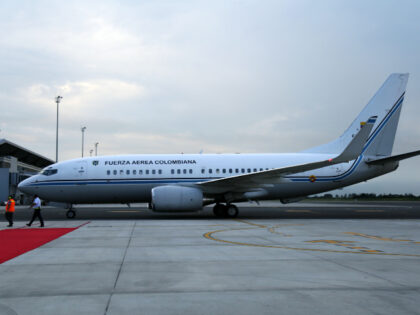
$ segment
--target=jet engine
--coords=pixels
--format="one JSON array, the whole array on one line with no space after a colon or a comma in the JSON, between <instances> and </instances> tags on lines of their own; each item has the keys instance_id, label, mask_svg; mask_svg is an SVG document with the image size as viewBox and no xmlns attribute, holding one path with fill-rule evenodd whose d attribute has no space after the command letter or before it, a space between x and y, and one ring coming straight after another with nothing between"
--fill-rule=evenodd
<instances>
[{"instance_id":1,"label":"jet engine","mask_svg":"<svg viewBox=\"0 0 420 315\"><path fill-rule=\"evenodd\" d=\"M178 186L160 186L152 189L151 194L152 199L151 202L152 210L158 212L189 212L201 210L203 206L203 194L201 190L197 188Z\"/></svg>"}]
</instances>

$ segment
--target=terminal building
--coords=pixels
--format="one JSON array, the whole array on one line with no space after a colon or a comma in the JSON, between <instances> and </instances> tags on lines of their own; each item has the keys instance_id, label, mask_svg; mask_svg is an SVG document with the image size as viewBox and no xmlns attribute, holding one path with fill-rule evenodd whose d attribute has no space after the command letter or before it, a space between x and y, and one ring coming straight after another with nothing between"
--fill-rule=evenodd
<instances>
[{"instance_id":1,"label":"terminal building","mask_svg":"<svg viewBox=\"0 0 420 315\"><path fill-rule=\"evenodd\" d=\"M17 204L27 204L31 202L32 196L28 196L18 190L17 186L19 182L31 176L36 174L45 167L54 163L54 161L44 157L5 139L0 139L0 201L6 201L9 195L14 195Z\"/></svg>"}]
</instances>

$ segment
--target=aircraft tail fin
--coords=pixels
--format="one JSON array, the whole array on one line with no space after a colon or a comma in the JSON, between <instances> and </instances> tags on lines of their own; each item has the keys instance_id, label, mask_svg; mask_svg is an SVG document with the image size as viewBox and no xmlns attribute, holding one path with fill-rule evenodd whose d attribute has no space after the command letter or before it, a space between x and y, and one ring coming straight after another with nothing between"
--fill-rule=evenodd
<instances>
[{"instance_id":1,"label":"aircraft tail fin","mask_svg":"<svg viewBox=\"0 0 420 315\"><path fill-rule=\"evenodd\" d=\"M304 151L310 153L335 153L340 152L349 144L360 128L359 121L367 121L370 116L377 116L377 119L370 135L365 145L362 153L366 155L379 156L387 156L391 155L403 101L409 74L394 73L390 75L373 97L343 134L337 139L329 143Z\"/></svg>"}]
</instances>

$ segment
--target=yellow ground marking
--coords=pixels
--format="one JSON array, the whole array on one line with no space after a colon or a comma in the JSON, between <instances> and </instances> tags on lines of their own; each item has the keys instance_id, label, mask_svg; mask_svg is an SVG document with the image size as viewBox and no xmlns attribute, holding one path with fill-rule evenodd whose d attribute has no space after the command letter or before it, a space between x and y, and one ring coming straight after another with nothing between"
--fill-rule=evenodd
<instances>
[{"instance_id":1,"label":"yellow ground marking","mask_svg":"<svg viewBox=\"0 0 420 315\"><path fill-rule=\"evenodd\" d=\"M344 234L352 235L355 236L359 236L372 239L385 241L398 242L412 242L412 240L400 239L395 239L383 237L370 235L360 233L352 232L344 232Z\"/></svg>"},{"instance_id":2,"label":"yellow ground marking","mask_svg":"<svg viewBox=\"0 0 420 315\"><path fill-rule=\"evenodd\" d=\"M384 212L384 210L368 209L366 210L355 210L355 212L364 213L375 213Z\"/></svg>"},{"instance_id":3,"label":"yellow ground marking","mask_svg":"<svg viewBox=\"0 0 420 315\"><path fill-rule=\"evenodd\" d=\"M347 241L331 240L313 240L311 241L305 241L308 243L320 243L337 244L342 244L340 245L344 244L351 245L346 243L354 243L354 241Z\"/></svg>"},{"instance_id":4,"label":"yellow ground marking","mask_svg":"<svg viewBox=\"0 0 420 315\"><path fill-rule=\"evenodd\" d=\"M416 257L420 257L420 255L412 254L385 253L380 251L363 248L363 251L337 250L324 249L314 248L305 248L293 247L278 245L269 245L240 242L226 240L219 238L215 238L214 234L232 231L248 230L260 228L266 228L266 226L261 225L248 222L243 220L235 219L237 221L247 224L255 226L256 227L240 228L234 228L221 230L211 231L204 234L202 236L210 240L219 242L227 244L245 246L255 247L270 248L274 248L294 250L300 251L321 252L339 253L354 254L382 255L387 256L401 256ZM354 247L354 249L361 249L358 247ZM345 243L353 243L348 241ZM352 244L346 244L351 245Z\"/></svg>"},{"instance_id":5,"label":"yellow ground marking","mask_svg":"<svg viewBox=\"0 0 420 315\"><path fill-rule=\"evenodd\" d=\"M267 228L267 226L254 223L239 219L234 219L235 221L243 223L250 225L255 226L262 228Z\"/></svg>"},{"instance_id":6,"label":"yellow ground marking","mask_svg":"<svg viewBox=\"0 0 420 315\"><path fill-rule=\"evenodd\" d=\"M280 227L283 226L302 226L302 224L279 224L268 229L268 231L274 234L276 234L284 236L291 236L284 233L275 231L275 229ZM244 220L238 219L233 219L236 221L250 225L262 228L267 228L267 226L250 222Z\"/></svg>"},{"instance_id":7,"label":"yellow ground marking","mask_svg":"<svg viewBox=\"0 0 420 315\"><path fill-rule=\"evenodd\" d=\"M311 210L303 210L305 209L299 210L301 209L294 210L288 209L290 210L286 210L285 212L296 213L313 213L313 211Z\"/></svg>"},{"instance_id":8,"label":"yellow ground marking","mask_svg":"<svg viewBox=\"0 0 420 315\"><path fill-rule=\"evenodd\" d=\"M371 250L365 247L357 246L353 246L354 241L349 241L329 240L314 240L312 241L307 241L305 242L312 243L324 243L331 244L339 246L342 246L351 249L357 249L362 251L363 252L369 252L373 253L376 252L378 253L383 251L375 250Z\"/></svg>"},{"instance_id":9,"label":"yellow ground marking","mask_svg":"<svg viewBox=\"0 0 420 315\"><path fill-rule=\"evenodd\" d=\"M276 227L280 227L295 226L304 226L304 224L279 224L275 226L274 227L278 228Z\"/></svg>"},{"instance_id":10,"label":"yellow ground marking","mask_svg":"<svg viewBox=\"0 0 420 315\"><path fill-rule=\"evenodd\" d=\"M220 239L212 236L217 233L226 232L234 230L248 230L253 228L243 228L241 229L237 229L219 230L205 233L203 236L208 239L215 241L234 245L247 246L269 248L275 248L295 250L300 251L323 252L339 253L362 254L369 254L391 256L403 256L416 257L420 257L420 255L412 254L407 254L387 253L368 250L364 251L357 251L335 250L324 249L308 248L301 248L285 246L277 245L271 245L257 244L238 242Z\"/></svg>"},{"instance_id":11,"label":"yellow ground marking","mask_svg":"<svg viewBox=\"0 0 420 315\"><path fill-rule=\"evenodd\" d=\"M276 231L276 228L278 228L278 226L275 226L270 228L267 230L271 233L279 235L286 237L290 237L293 235L285 234L286 233Z\"/></svg>"},{"instance_id":12,"label":"yellow ground marking","mask_svg":"<svg viewBox=\"0 0 420 315\"><path fill-rule=\"evenodd\" d=\"M268 229L269 232L271 233L280 235L286 237L291 237L292 235L281 232L276 231L277 228L288 226L301 226L304 224L278 224L280 225L276 225Z\"/></svg>"}]
</instances>

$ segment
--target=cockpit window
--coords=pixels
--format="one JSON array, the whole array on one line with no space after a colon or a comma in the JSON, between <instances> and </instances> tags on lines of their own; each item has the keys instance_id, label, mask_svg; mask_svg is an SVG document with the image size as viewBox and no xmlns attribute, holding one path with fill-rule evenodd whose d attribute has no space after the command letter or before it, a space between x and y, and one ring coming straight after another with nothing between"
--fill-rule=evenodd
<instances>
[{"instance_id":1,"label":"cockpit window","mask_svg":"<svg viewBox=\"0 0 420 315\"><path fill-rule=\"evenodd\" d=\"M56 169L46 169L42 171L41 174L47 176L53 175L57 173L58 170Z\"/></svg>"}]
</instances>

